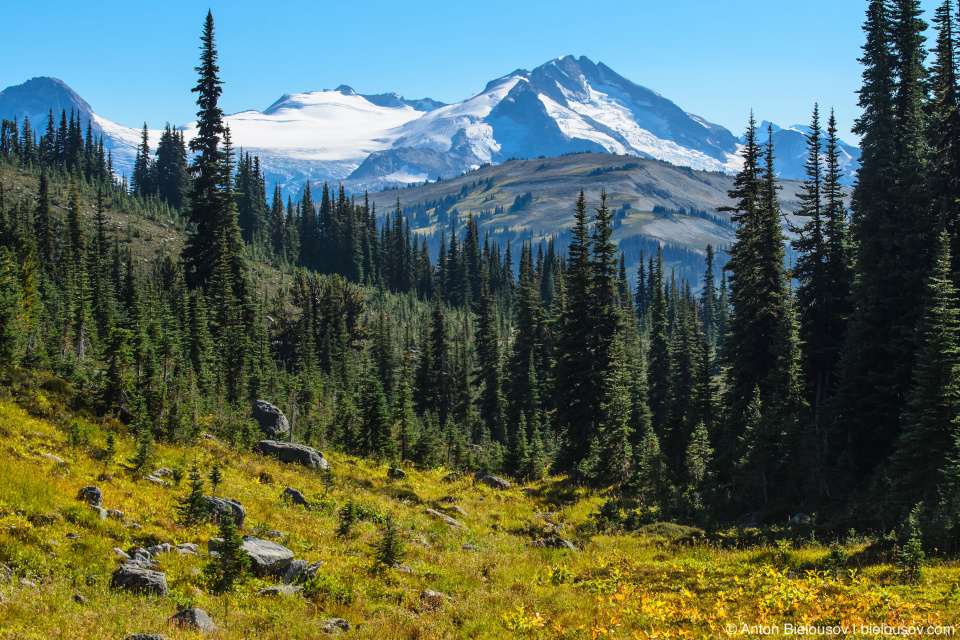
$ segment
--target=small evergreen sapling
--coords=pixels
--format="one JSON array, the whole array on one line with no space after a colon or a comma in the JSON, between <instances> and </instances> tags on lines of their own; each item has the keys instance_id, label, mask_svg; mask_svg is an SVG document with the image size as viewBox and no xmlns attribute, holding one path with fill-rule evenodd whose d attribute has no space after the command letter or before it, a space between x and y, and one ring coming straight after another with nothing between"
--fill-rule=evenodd
<instances>
[{"instance_id":1,"label":"small evergreen sapling","mask_svg":"<svg viewBox=\"0 0 960 640\"><path fill-rule=\"evenodd\" d=\"M220 518L219 529L219 536L223 541L220 546L217 557L212 555L204 570L213 588L220 592L228 592L233 590L234 583L242 581L249 570L250 559L242 548L243 540L236 528L231 514L227 513Z\"/></svg>"},{"instance_id":2,"label":"small evergreen sapling","mask_svg":"<svg viewBox=\"0 0 960 640\"><path fill-rule=\"evenodd\" d=\"M203 481L195 462L189 472L189 493L177 499L177 504L174 508L178 516L178 521L184 526L193 526L200 523L208 517L208 505L203 493Z\"/></svg>"},{"instance_id":3,"label":"small evergreen sapling","mask_svg":"<svg viewBox=\"0 0 960 640\"><path fill-rule=\"evenodd\" d=\"M104 471L112 463L116 455L117 451L116 439L113 432L108 432L106 440L105 449L103 457L104 465Z\"/></svg>"},{"instance_id":4,"label":"small evergreen sapling","mask_svg":"<svg viewBox=\"0 0 960 640\"><path fill-rule=\"evenodd\" d=\"M129 461L132 471L137 472L141 471L147 464L152 456L152 435L149 428L142 426L140 428L137 440L137 448L133 457Z\"/></svg>"},{"instance_id":5,"label":"small evergreen sapling","mask_svg":"<svg viewBox=\"0 0 960 640\"><path fill-rule=\"evenodd\" d=\"M374 568L379 570L392 568L398 565L403 561L405 554L399 532L392 518L387 518L381 539L376 543L372 544L375 554L374 558L375 562Z\"/></svg>"},{"instance_id":6,"label":"small evergreen sapling","mask_svg":"<svg viewBox=\"0 0 960 640\"><path fill-rule=\"evenodd\" d=\"M918 503L911 511L905 526L906 542L897 554L897 563L901 582L905 584L919 584L923 579L923 568L925 556L922 546L919 521L923 508L923 503Z\"/></svg>"},{"instance_id":7,"label":"small evergreen sapling","mask_svg":"<svg viewBox=\"0 0 960 640\"><path fill-rule=\"evenodd\" d=\"M337 535L340 538L345 538L351 536L352 526L359 520L357 505L353 500L349 500L339 511L339 525Z\"/></svg>"},{"instance_id":8,"label":"small evergreen sapling","mask_svg":"<svg viewBox=\"0 0 960 640\"><path fill-rule=\"evenodd\" d=\"M212 488L212 494L215 498L216 495L217 487L222 483L223 477L222 473L220 469L219 464L215 463L212 468L208 476L208 480L210 481Z\"/></svg>"}]
</instances>

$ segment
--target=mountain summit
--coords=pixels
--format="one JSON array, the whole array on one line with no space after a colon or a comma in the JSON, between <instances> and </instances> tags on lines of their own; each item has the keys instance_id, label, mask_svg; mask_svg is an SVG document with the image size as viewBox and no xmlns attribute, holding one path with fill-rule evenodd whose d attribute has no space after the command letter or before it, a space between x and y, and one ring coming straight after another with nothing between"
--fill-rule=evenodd
<instances>
[{"instance_id":1,"label":"mountain summit","mask_svg":"<svg viewBox=\"0 0 960 640\"><path fill-rule=\"evenodd\" d=\"M52 109L57 122L62 111L79 113L82 122L95 121L94 112L88 103L60 79L51 77L35 77L19 85L9 87L0 92L0 114L4 118L12 120L15 116L22 124L24 117L29 117L33 129L42 131L49 113Z\"/></svg>"}]
</instances>

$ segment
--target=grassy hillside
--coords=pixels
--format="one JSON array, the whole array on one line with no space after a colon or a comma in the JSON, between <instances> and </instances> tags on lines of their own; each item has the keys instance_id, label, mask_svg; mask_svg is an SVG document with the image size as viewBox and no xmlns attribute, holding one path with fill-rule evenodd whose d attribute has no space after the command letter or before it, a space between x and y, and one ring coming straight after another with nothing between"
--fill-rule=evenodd
<instances>
[{"instance_id":1,"label":"grassy hillside","mask_svg":"<svg viewBox=\"0 0 960 640\"><path fill-rule=\"evenodd\" d=\"M599 206L601 189L606 191L608 206L615 211L613 238L624 251L631 279L637 268L640 247L646 255L655 252L657 243L664 245L666 266L695 281L702 275L705 246L728 247L733 243L735 228L729 221L729 214L717 212L718 207L731 205L727 192L732 186L733 176L715 172L698 171L638 157L595 153L580 153L551 158L515 160L469 172L458 177L407 188L390 190L369 196L382 214L392 212L398 199L413 228L428 237L432 254L440 244L440 229L449 232L451 216L458 215L462 223L469 214L479 219L480 232L502 242L556 237L559 248L566 248L573 220L572 211L581 188L585 190L589 208ZM783 211L791 214L800 206L795 194L800 188L800 181L784 180L780 194Z\"/></svg>"},{"instance_id":2,"label":"grassy hillside","mask_svg":"<svg viewBox=\"0 0 960 640\"><path fill-rule=\"evenodd\" d=\"M167 597L134 595L109 589L110 577L120 561L111 549L192 541L205 553L207 541L218 532L212 523L186 529L177 523L173 506L186 487L162 487L126 469L135 444L118 423L83 419L71 409L74 395L61 380L4 371L0 420L0 559L12 574L0 583L0 638L120 639L134 633L163 633L168 638L200 637L166 623L178 609L198 607L210 613L221 638L316 638L330 618L344 618L352 626L346 638L540 638L721 637L732 623L741 634L742 625L774 625L787 638L785 624L940 625L960 623L960 567L933 558L918 586L902 586L889 547L878 541L846 539L842 552L822 545L815 526L741 529L707 535L699 530L659 524L631 533L598 531L595 516L606 496L568 485L564 477L500 491L472 482L471 476L445 483L446 470L406 469L406 479L389 480L386 466L325 450L334 472L329 486L318 472L265 459L206 435L190 446L157 445L147 470L163 467L184 469L196 461L205 477L214 461L222 465L225 479L217 494L239 500L247 510L245 532L267 537L269 530L300 559L323 562L317 575L295 596L267 598L257 592L280 581L275 578L248 578L230 595L215 595L202 576L208 557L172 553L157 556L171 591ZM382 537L381 515L397 521L406 555L402 567L375 572L372 545ZM79 488L98 485L104 493L103 508L122 510L126 520L104 519L76 499ZM352 499L366 515L347 537L338 537L338 510ZM571 541L579 551L530 547L533 540L558 537ZM310 508L293 507L279 498L286 486L302 490ZM466 531L451 528L424 514L428 507L447 513L464 523ZM105 441L111 430L119 437L115 463L104 459ZM420 595L428 589L450 596L431 600Z\"/></svg>"}]
</instances>

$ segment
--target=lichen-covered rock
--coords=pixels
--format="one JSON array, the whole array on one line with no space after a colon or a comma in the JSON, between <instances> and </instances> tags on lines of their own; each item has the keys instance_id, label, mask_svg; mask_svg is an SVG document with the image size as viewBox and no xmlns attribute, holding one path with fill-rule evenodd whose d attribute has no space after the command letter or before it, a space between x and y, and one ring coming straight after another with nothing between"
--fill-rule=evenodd
<instances>
[{"instance_id":1,"label":"lichen-covered rock","mask_svg":"<svg viewBox=\"0 0 960 640\"><path fill-rule=\"evenodd\" d=\"M257 443L254 450L259 454L276 458L282 462L299 464L306 467L326 470L330 465L321 452L307 446L295 443L282 442L271 440L264 440Z\"/></svg>"},{"instance_id":2,"label":"lichen-covered rock","mask_svg":"<svg viewBox=\"0 0 960 640\"><path fill-rule=\"evenodd\" d=\"M80 489L76 499L85 501L89 505L98 507L102 506L103 500L103 492L99 487L93 486L87 486Z\"/></svg>"},{"instance_id":3,"label":"lichen-covered rock","mask_svg":"<svg viewBox=\"0 0 960 640\"><path fill-rule=\"evenodd\" d=\"M126 563L113 572L111 583L113 589L130 591L136 593L150 593L163 596L169 594L165 574L144 568L131 563Z\"/></svg>"},{"instance_id":4,"label":"lichen-covered rock","mask_svg":"<svg viewBox=\"0 0 960 640\"><path fill-rule=\"evenodd\" d=\"M289 426L287 419L279 408L272 404L263 400L257 400L254 404L251 411L251 417L257 421L260 429L269 439L274 440L280 435L288 432Z\"/></svg>"},{"instance_id":5,"label":"lichen-covered rock","mask_svg":"<svg viewBox=\"0 0 960 640\"><path fill-rule=\"evenodd\" d=\"M187 629L191 629L206 633L216 633L217 628L207 613L201 609L187 609L178 612L169 619L169 623L175 626Z\"/></svg>"},{"instance_id":6,"label":"lichen-covered rock","mask_svg":"<svg viewBox=\"0 0 960 640\"><path fill-rule=\"evenodd\" d=\"M221 498L209 496L204 496L207 506L208 511L215 522L219 522L222 514L230 514L237 529L243 529L246 516L246 511L240 502L236 500L228 498Z\"/></svg>"},{"instance_id":7,"label":"lichen-covered rock","mask_svg":"<svg viewBox=\"0 0 960 640\"><path fill-rule=\"evenodd\" d=\"M310 505L303 495L301 491L288 487L282 492L281 497L290 501L294 505L298 505L306 507Z\"/></svg>"}]
</instances>

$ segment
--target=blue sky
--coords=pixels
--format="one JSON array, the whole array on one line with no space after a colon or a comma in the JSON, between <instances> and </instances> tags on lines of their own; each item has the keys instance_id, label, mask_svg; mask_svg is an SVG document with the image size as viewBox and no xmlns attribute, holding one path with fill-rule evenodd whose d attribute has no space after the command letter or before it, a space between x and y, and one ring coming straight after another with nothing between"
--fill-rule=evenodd
<instances>
[{"instance_id":1,"label":"blue sky","mask_svg":"<svg viewBox=\"0 0 960 640\"><path fill-rule=\"evenodd\" d=\"M144 3L89 0L84 3L53 0L42 4L16 2L4 7L5 32L0 44L0 88L40 75L58 76L84 97L98 114L127 126L181 124L195 119L194 86L200 33L207 8L213 9L224 90L221 106L229 113L251 108L263 110L284 93L328 89L347 83L361 93L397 92L409 98L429 97L446 102L459 101L516 68L531 68L565 54L584 55L671 99L682 108L741 134L752 107L757 117L785 125L808 122L813 102L836 109L844 138L858 113L855 92L860 82L859 56L866 0L631 0L534 2L491 0L480 3L436 2L401 3L388 1L320 2L221 0ZM940 0L922 0L929 17Z\"/></svg>"}]
</instances>

